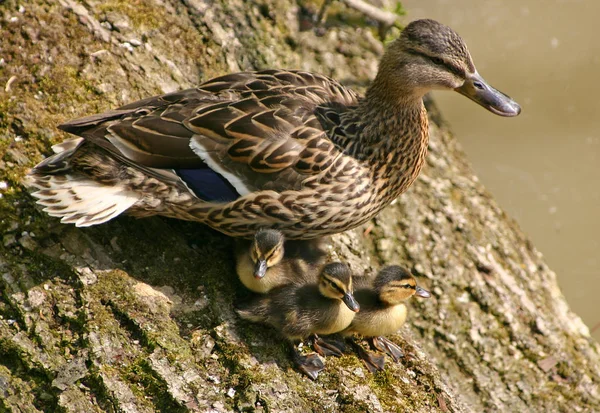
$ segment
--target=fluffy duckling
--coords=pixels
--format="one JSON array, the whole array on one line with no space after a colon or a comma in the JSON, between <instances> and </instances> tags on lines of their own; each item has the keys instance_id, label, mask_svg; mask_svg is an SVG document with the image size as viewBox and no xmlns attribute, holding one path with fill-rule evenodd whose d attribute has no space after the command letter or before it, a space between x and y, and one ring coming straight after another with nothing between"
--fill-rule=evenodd
<instances>
[{"instance_id":1,"label":"fluffy duckling","mask_svg":"<svg viewBox=\"0 0 600 413\"><path fill-rule=\"evenodd\" d=\"M330 263L323 268L318 277L318 283L298 284L289 284L280 287L263 296L258 297L242 308L238 309L238 315L247 320L269 324L279 330L291 343L293 358L299 369L312 379L316 379L319 372L324 369L324 365L316 354L305 356L300 355L293 342L303 340L310 336L333 334L342 331L348 327L359 310L359 305L353 296L352 275L350 268L346 265L341 263Z\"/></svg>"},{"instance_id":2,"label":"fluffy duckling","mask_svg":"<svg viewBox=\"0 0 600 413\"><path fill-rule=\"evenodd\" d=\"M361 312L354 317L350 326L343 331L343 335L357 334L362 336L371 338L374 347L388 354L397 362L403 355L402 350L395 344L383 336L391 335L397 332L406 321L407 313L407 306L402 302L414 295L424 298L428 298L432 295L426 290L418 286L414 277L405 269L399 266L389 266L381 269L370 286L365 279L355 292L355 296L361 306ZM359 355L364 359L368 369L372 371L384 369L384 358L365 351L361 347L354 343Z\"/></svg>"},{"instance_id":3,"label":"fluffy duckling","mask_svg":"<svg viewBox=\"0 0 600 413\"><path fill-rule=\"evenodd\" d=\"M285 241L284 235L279 231L272 229L261 229L255 233L251 242L239 241L236 253L236 271L241 282L252 291L263 294L276 287L294 282L298 283L305 281L316 282L318 273L325 263L326 253L321 247L320 240L302 241Z\"/></svg>"}]
</instances>

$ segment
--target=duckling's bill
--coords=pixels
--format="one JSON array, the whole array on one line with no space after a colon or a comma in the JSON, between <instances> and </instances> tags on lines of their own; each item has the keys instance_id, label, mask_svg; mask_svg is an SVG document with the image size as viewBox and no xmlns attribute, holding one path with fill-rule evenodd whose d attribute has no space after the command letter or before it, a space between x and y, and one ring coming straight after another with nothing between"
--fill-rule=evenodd
<instances>
[{"instance_id":1,"label":"duckling's bill","mask_svg":"<svg viewBox=\"0 0 600 413\"><path fill-rule=\"evenodd\" d=\"M359 312L360 308L359 304L351 293L346 293L342 298L342 300L347 307L352 311L355 312Z\"/></svg>"},{"instance_id":2,"label":"duckling's bill","mask_svg":"<svg viewBox=\"0 0 600 413\"><path fill-rule=\"evenodd\" d=\"M421 298L429 298L431 297L431 293L423 288L418 286L415 289L415 295Z\"/></svg>"},{"instance_id":3,"label":"duckling's bill","mask_svg":"<svg viewBox=\"0 0 600 413\"><path fill-rule=\"evenodd\" d=\"M511 117L519 115L521 111L520 105L511 98L488 84L479 73L475 73L468 75L463 85L453 90L465 96L497 115L507 117Z\"/></svg>"},{"instance_id":4,"label":"duckling's bill","mask_svg":"<svg viewBox=\"0 0 600 413\"><path fill-rule=\"evenodd\" d=\"M258 260L255 264L254 270L253 274L256 279L262 279L266 274L268 267L266 260L262 259L258 259Z\"/></svg>"}]
</instances>

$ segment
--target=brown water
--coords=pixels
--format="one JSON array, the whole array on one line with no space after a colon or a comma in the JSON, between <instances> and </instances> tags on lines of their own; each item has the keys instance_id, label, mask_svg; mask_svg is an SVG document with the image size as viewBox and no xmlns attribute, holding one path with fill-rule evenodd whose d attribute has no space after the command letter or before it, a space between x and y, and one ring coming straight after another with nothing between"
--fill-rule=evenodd
<instances>
[{"instance_id":1,"label":"brown water","mask_svg":"<svg viewBox=\"0 0 600 413\"><path fill-rule=\"evenodd\" d=\"M458 94L443 92L434 95L482 181L505 210L514 218L532 239L558 277L561 287L571 306L591 328L600 322L600 308L596 295L600 293L600 215L600 44L598 37L600 26L600 2L592 0L569 1L549 0L526 1L506 0L404 0L403 5L409 11L405 21L426 17L433 18L454 28L466 40L479 72L488 82L517 100L523 106L522 114L518 118L504 119L480 109ZM600 340L600 329L592 335Z\"/></svg>"}]
</instances>

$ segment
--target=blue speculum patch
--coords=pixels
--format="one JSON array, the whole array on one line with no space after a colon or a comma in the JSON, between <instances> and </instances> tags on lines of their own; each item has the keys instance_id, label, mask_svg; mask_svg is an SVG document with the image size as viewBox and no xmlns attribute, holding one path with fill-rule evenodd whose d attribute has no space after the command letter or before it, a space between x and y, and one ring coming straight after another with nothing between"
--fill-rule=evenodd
<instances>
[{"instance_id":1,"label":"blue speculum patch","mask_svg":"<svg viewBox=\"0 0 600 413\"><path fill-rule=\"evenodd\" d=\"M221 175L207 167L199 169L174 169L175 172L199 198L206 201L219 202L230 202L240 197L240 195L232 185Z\"/></svg>"}]
</instances>

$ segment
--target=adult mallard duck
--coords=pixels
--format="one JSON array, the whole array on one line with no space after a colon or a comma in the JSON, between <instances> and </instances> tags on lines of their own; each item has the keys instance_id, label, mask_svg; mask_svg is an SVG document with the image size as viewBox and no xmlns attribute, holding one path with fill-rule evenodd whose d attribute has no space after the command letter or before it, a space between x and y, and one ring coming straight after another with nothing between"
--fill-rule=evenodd
<instances>
[{"instance_id":1,"label":"adult mallard duck","mask_svg":"<svg viewBox=\"0 0 600 413\"><path fill-rule=\"evenodd\" d=\"M321 244L321 239L306 241L285 241L283 234L279 231L271 229L261 229L254 236L253 241L239 240L236 250L236 271L240 280L246 288L258 293L266 293L279 286L291 283L315 282L319 273L325 264L327 256Z\"/></svg>"},{"instance_id":2,"label":"adult mallard duck","mask_svg":"<svg viewBox=\"0 0 600 413\"><path fill-rule=\"evenodd\" d=\"M360 308L353 295L352 276L350 268L345 264L334 262L324 266L318 277L318 282L299 284L288 284L272 290L268 294L259 296L254 300L240 307L237 312L241 317L247 320L269 324L279 330L290 342L294 361L303 372L314 379L323 368L323 364L316 354L309 356L301 356L293 345L294 341L303 340L312 335L318 344L318 334L334 334L347 328ZM321 343L327 346L326 342Z\"/></svg>"},{"instance_id":3,"label":"adult mallard duck","mask_svg":"<svg viewBox=\"0 0 600 413\"><path fill-rule=\"evenodd\" d=\"M230 236L250 238L260 227L279 228L289 239L310 239L351 229L370 219L412 184L421 170L428 147L428 120L421 97L432 89L456 90L499 116L517 116L521 110L518 104L486 83L476 70L465 43L452 29L432 20L418 20L409 24L382 57L377 75L363 98L336 81L322 75L299 70L269 70L231 74L210 80L195 88L142 100L111 111L71 121L58 128L82 137L54 146L55 153L32 169L30 183L38 190L33 194L50 215L60 217L62 222L85 226L103 223L124 212L140 217L158 214L182 219L200 221Z\"/></svg>"}]
</instances>

